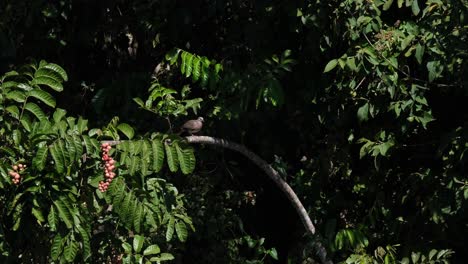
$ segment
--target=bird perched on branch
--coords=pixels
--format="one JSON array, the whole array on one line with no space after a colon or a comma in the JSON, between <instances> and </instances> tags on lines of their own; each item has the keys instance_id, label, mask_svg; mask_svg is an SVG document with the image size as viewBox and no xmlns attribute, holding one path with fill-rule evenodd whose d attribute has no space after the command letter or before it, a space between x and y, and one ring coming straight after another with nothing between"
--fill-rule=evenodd
<instances>
[{"instance_id":1,"label":"bird perched on branch","mask_svg":"<svg viewBox=\"0 0 468 264\"><path fill-rule=\"evenodd\" d=\"M180 135L185 132L189 134L190 135L197 133L202 129L204 120L203 117L199 117L195 120L190 120L186 122L183 124L179 133L179 135Z\"/></svg>"}]
</instances>

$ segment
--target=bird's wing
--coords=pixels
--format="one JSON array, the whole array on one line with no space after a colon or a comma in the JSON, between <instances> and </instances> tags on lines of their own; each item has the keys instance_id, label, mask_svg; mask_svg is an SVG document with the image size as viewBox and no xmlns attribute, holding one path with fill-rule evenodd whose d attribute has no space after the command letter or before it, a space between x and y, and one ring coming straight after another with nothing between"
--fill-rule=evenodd
<instances>
[{"instance_id":1,"label":"bird's wing","mask_svg":"<svg viewBox=\"0 0 468 264\"><path fill-rule=\"evenodd\" d=\"M182 127L182 128L187 129L199 129L200 127L200 122L197 120L190 120L186 122Z\"/></svg>"}]
</instances>

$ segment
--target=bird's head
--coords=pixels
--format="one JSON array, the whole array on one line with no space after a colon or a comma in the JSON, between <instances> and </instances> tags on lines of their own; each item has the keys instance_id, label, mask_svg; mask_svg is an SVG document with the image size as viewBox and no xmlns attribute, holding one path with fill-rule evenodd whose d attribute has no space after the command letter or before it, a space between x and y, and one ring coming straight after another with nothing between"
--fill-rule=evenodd
<instances>
[{"instance_id":1,"label":"bird's head","mask_svg":"<svg viewBox=\"0 0 468 264\"><path fill-rule=\"evenodd\" d=\"M204 118L202 117L198 117L197 120L201 122L204 122Z\"/></svg>"}]
</instances>

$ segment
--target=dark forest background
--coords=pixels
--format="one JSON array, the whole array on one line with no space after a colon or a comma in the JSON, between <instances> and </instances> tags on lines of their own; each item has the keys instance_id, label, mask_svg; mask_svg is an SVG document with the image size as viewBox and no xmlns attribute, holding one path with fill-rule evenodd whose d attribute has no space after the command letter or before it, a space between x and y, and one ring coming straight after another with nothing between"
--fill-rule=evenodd
<instances>
[{"instance_id":1,"label":"dark forest background","mask_svg":"<svg viewBox=\"0 0 468 264\"><path fill-rule=\"evenodd\" d=\"M104 127L115 117L132 127L138 137L147 138L153 131L172 135L185 120L203 116L205 120L203 134L240 142L271 163L298 194L317 228L318 237L307 236L295 211L286 198L266 176L248 160L236 153L206 146L195 146L196 169L188 175L163 170L158 176L177 187L186 214L194 224L187 237L176 243L158 239L154 230L141 235L174 256L174 263L314 263L317 259L311 244L321 240L334 263L463 263L467 260L468 210L467 152L468 148L467 26L468 4L467 0L401 0L283 1L215 0L169 1L163 0L109 1L67 0L47 1L1 0L0 5L0 68L2 96L0 102L4 125L1 135L4 147L11 133L6 105L7 72L44 60L61 66L67 73L62 92L49 91L56 100L56 108L66 109L68 115L88 119L88 127ZM12 201L11 193L28 192L5 181L0 187L1 226L0 231L0 259L8 263L115 262L114 256L127 256L123 261L134 261L119 243L134 240L133 231L120 233L110 240L117 246L107 248L100 242L93 242L94 227L90 227L91 253L85 258L83 244L56 240L60 250L49 256L55 230L49 230L46 208L44 221L24 220L14 231L8 219L18 217L6 209ZM152 106L153 114L133 99L149 97L148 88L176 91L166 98L164 107ZM42 240L40 252L21 242L27 235L22 228ZM169 107L178 98L186 103L184 110ZM6 159L6 150L0 162L9 165L15 158ZM44 109L45 116L52 117L53 110Z\"/></svg>"}]
</instances>

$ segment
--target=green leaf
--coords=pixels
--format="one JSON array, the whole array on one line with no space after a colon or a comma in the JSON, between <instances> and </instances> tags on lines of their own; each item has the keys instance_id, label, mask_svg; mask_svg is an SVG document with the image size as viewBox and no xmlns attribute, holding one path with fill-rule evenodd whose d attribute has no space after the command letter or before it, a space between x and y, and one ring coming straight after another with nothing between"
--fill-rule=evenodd
<instances>
[{"instance_id":1,"label":"green leaf","mask_svg":"<svg viewBox=\"0 0 468 264\"><path fill-rule=\"evenodd\" d=\"M52 63L49 63L44 66L43 67L51 70L59 74L64 81L68 81L68 77L66 71L60 66L56 64Z\"/></svg>"},{"instance_id":2,"label":"green leaf","mask_svg":"<svg viewBox=\"0 0 468 264\"><path fill-rule=\"evenodd\" d=\"M127 254L131 254L132 252L132 248L130 244L126 242L125 241L122 245L123 249L124 247L124 252Z\"/></svg>"},{"instance_id":3,"label":"green leaf","mask_svg":"<svg viewBox=\"0 0 468 264\"><path fill-rule=\"evenodd\" d=\"M34 75L34 78L44 77L54 79L56 82L61 83L64 81L59 73L56 72L50 69L45 68L41 68L37 70Z\"/></svg>"},{"instance_id":4,"label":"green leaf","mask_svg":"<svg viewBox=\"0 0 468 264\"><path fill-rule=\"evenodd\" d=\"M165 143L165 147L167 160L168 165L171 172L177 172L178 170L179 161L178 160L176 147L173 145L175 144Z\"/></svg>"},{"instance_id":5,"label":"green leaf","mask_svg":"<svg viewBox=\"0 0 468 264\"><path fill-rule=\"evenodd\" d=\"M140 253L140 252L142 249L144 242L145 238L143 236L139 235L135 235L135 236L133 240L133 248L135 252L136 253Z\"/></svg>"},{"instance_id":6,"label":"green leaf","mask_svg":"<svg viewBox=\"0 0 468 264\"><path fill-rule=\"evenodd\" d=\"M61 220L64 222L68 229L71 229L73 226L73 220L72 216L70 212L66 206L61 199L53 202L56 207L60 217L60 221Z\"/></svg>"},{"instance_id":7,"label":"green leaf","mask_svg":"<svg viewBox=\"0 0 468 264\"><path fill-rule=\"evenodd\" d=\"M278 260L278 254L276 249L274 248L273 248L269 250L268 253L273 259Z\"/></svg>"},{"instance_id":8,"label":"green leaf","mask_svg":"<svg viewBox=\"0 0 468 264\"><path fill-rule=\"evenodd\" d=\"M424 52L424 46L422 46L422 45L418 43L416 47L415 57L418 63L420 64L422 63L422 59Z\"/></svg>"},{"instance_id":9,"label":"green leaf","mask_svg":"<svg viewBox=\"0 0 468 264\"><path fill-rule=\"evenodd\" d=\"M324 73L328 72L332 70L337 66L338 62L338 60L336 59L332 59L334 60L329 61L325 67L324 71L323 71Z\"/></svg>"},{"instance_id":10,"label":"green leaf","mask_svg":"<svg viewBox=\"0 0 468 264\"><path fill-rule=\"evenodd\" d=\"M383 10L385 11L389 9L391 6L393 2L393 0L387 0L383 6Z\"/></svg>"},{"instance_id":11,"label":"green leaf","mask_svg":"<svg viewBox=\"0 0 468 264\"><path fill-rule=\"evenodd\" d=\"M33 207L32 209L32 213L38 221L42 223L43 222L45 222L45 219L41 210L39 209L41 208Z\"/></svg>"},{"instance_id":12,"label":"green leaf","mask_svg":"<svg viewBox=\"0 0 468 264\"><path fill-rule=\"evenodd\" d=\"M417 263L421 255L421 253L419 252L412 252L411 254L411 258L413 263Z\"/></svg>"},{"instance_id":13,"label":"green leaf","mask_svg":"<svg viewBox=\"0 0 468 264\"><path fill-rule=\"evenodd\" d=\"M164 148L160 138L157 138L153 140L152 139L151 144L153 157L152 158L153 162L152 167L153 171L158 172L162 169L163 164L164 160Z\"/></svg>"},{"instance_id":14,"label":"green leaf","mask_svg":"<svg viewBox=\"0 0 468 264\"><path fill-rule=\"evenodd\" d=\"M158 257L153 257L149 260L153 262L154 261L159 261L157 262L164 261L173 260L174 258L174 256L172 254L168 253L160 253L162 254Z\"/></svg>"},{"instance_id":15,"label":"green leaf","mask_svg":"<svg viewBox=\"0 0 468 264\"><path fill-rule=\"evenodd\" d=\"M83 252L82 254L85 261L91 256L91 249L90 234L81 226L79 225L75 227L78 231L82 239L82 246Z\"/></svg>"},{"instance_id":16,"label":"green leaf","mask_svg":"<svg viewBox=\"0 0 468 264\"><path fill-rule=\"evenodd\" d=\"M432 249L429 254L429 260L433 260L431 259L437 254L437 250L436 249Z\"/></svg>"},{"instance_id":17,"label":"green leaf","mask_svg":"<svg viewBox=\"0 0 468 264\"><path fill-rule=\"evenodd\" d=\"M443 72L443 68L440 64L440 61L429 61L426 66L428 70L429 76L429 81L431 82L435 79L441 76L442 70Z\"/></svg>"},{"instance_id":18,"label":"green leaf","mask_svg":"<svg viewBox=\"0 0 468 264\"><path fill-rule=\"evenodd\" d=\"M31 132L32 128L32 126L30 118L28 114L27 113L23 113L23 116L22 116L20 121L22 125L26 130L26 131Z\"/></svg>"},{"instance_id":19,"label":"green leaf","mask_svg":"<svg viewBox=\"0 0 468 264\"><path fill-rule=\"evenodd\" d=\"M368 120L369 110L369 103L366 103L358 109L357 114L357 115L359 122L367 121Z\"/></svg>"},{"instance_id":20,"label":"green leaf","mask_svg":"<svg viewBox=\"0 0 468 264\"><path fill-rule=\"evenodd\" d=\"M357 71L357 68L355 62L355 58L353 57L349 57L348 59L347 57L346 64L349 68L350 69L353 71Z\"/></svg>"},{"instance_id":21,"label":"green leaf","mask_svg":"<svg viewBox=\"0 0 468 264\"><path fill-rule=\"evenodd\" d=\"M117 129L121 131L128 139L132 139L134 135L134 129L129 125L125 123L122 123L117 126Z\"/></svg>"},{"instance_id":22,"label":"green leaf","mask_svg":"<svg viewBox=\"0 0 468 264\"><path fill-rule=\"evenodd\" d=\"M11 114L13 118L19 119L20 111L19 113L19 108L15 105L11 105L5 108L5 110Z\"/></svg>"},{"instance_id":23,"label":"green leaf","mask_svg":"<svg viewBox=\"0 0 468 264\"><path fill-rule=\"evenodd\" d=\"M418 0L413 0L411 7L413 13L416 17L420 12L420 9L418 4Z\"/></svg>"},{"instance_id":24,"label":"green leaf","mask_svg":"<svg viewBox=\"0 0 468 264\"><path fill-rule=\"evenodd\" d=\"M175 228L177 236L178 237L180 241L185 242L188 236L188 233L187 228L184 222L180 221L177 221L176 225L175 223Z\"/></svg>"},{"instance_id":25,"label":"green leaf","mask_svg":"<svg viewBox=\"0 0 468 264\"><path fill-rule=\"evenodd\" d=\"M42 171L45 167L48 151L48 147L45 145L39 147L36 153L36 156L33 158L32 163L33 167L34 167L40 171Z\"/></svg>"},{"instance_id":26,"label":"green leaf","mask_svg":"<svg viewBox=\"0 0 468 264\"><path fill-rule=\"evenodd\" d=\"M51 88L56 91L60 92L63 91L63 86L60 82L55 79L51 77L43 76L39 76L41 77L38 77L33 80L34 84L39 85L45 85Z\"/></svg>"},{"instance_id":27,"label":"green leaf","mask_svg":"<svg viewBox=\"0 0 468 264\"><path fill-rule=\"evenodd\" d=\"M192 77L192 81L195 82L199 80L201 73L201 58L197 56L193 59L192 66L193 64Z\"/></svg>"},{"instance_id":28,"label":"green leaf","mask_svg":"<svg viewBox=\"0 0 468 264\"><path fill-rule=\"evenodd\" d=\"M189 78L192 72L193 67L192 62L195 55L188 53L187 54L185 57L186 62L185 63L185 77Z\"/></svg>"},{"instance_id":29,"label":"green leaf","mask_svg":"<svg viewBox=\"0 0 468 264\"><path fill-rule=\"evenodd\" d=\"M55 231L57 228L58 223L59 219L58 219L53 206L51 206L48 216L48 223L50 227L51 231Z\"/></svg>"},{"instance_id":30,"label":"green leaf","mask_svg":"<svg viewBox=\"0 0 468 264\"><path fill-rule=\"evenodd\" d=\"M174 233L175 223L175 219L171 215L167 226L166 233L166 240L167 242L171 241Z\"/></svg>"},{"instance_id":31,"label":"green leaf","mask_svg":"<svg viewBox=\"0 0 468 264\"><path fill-rule=\"evenodd\" d=\"M179 162L180 167L183 174L189 174L193 172L195 168L195 157L193 149L190 146L174 143L177 153L177 158Z\"/></svg>"},{"instance_id":32,"label":"green leaf","mask_svg":"<svg viewBox=\"0 0 468 264\"><path fill-rule=\"evenodd\" d=\"M141 108L145 108L145 103L141 100L143 99L137 98L133 98L133 99Z\"/></svg>"},{"instance_id":33,"label":"green leaf","mask_svg":"<svg viewBox=\"0 0 468 264\"><path fill-rule=\"evenodd\" d=\"M147 256L148 255L153 255L158 254L160 253L160 249L159 246L154 244L149 246L144 250L143 255Z\"/></svg>"},{"instance_id":34,"label":"green leaf","mask_svg":"<svg viewBox=\"0 0 468 264\"><path fill-rule=\"evenodd\" d=\"M54 113L53 115L53 119L55 123L59 123L66 114L66 110L58 108L57 108Z\"/></svg>"},{"instance_id":35,"label":"green leaf","mask_svg":"<svg viewBox=\"0 0 468 264\"><path fill-rule=\"evenodd\" d=\"M24 109L27 110L33 114L40 120L42 120L46 118L46 116L42 110L37 104L30 102L29 102L25 105Z\"/></svg>"},{"instance_id":36,"label":"green leaf","mask_svg":"<svg viewBox=\"0 0 468 264\"><path fill-rule=\"evenodd\" d=\"M81 117L79 117L77 123L77 127L79 134L81 134L88 129L87 124L88 124L88 120L84 119Z\"/></svg>"},{"instance_id":37,"label":"green leaf","mask_svg":"<svg viewBox=\"0 0 468 264\"><path fill-rule=\"evenodd\" d=\"M397 4L400 9L403 5L404 0L398 0Z\"/></svg>"},{"instance_id":38,"label":"green leaf","mask_svg":"<svg viewBox=\"0 0 468 264\"><path fill-rule=\"evenodd\" d=\"M23 103L26 99L27 98L26 93L22 91L15 90L6 94L6 98L12 100L17 101L15 102Z\"/></svg>"},{"instance_id":39,"label":"green leaf","mask_svg":"<svg viewBox=\"0 0 468 264\"><path fill-rule=\"evenodd\" d=\"M63 244L63 240L64 240L60 234L58 234L60 233L56 234L52 242L51 247L51 256L52 260L57 260L60 255L62 252Z\"/></svg>"},{"instance_id":40,"label":"green leaf","mask_svg":"<svg viewBox=\"0 0 468 264\"><path fill-rule=\"evenodd\" d=\"M65 167L62 153L60 152L60 148L58 145L57 140L55 143L50 146L49 145L49 150L54 161L55 167L57 172L59 173L63 173Z\"/></svg>"},{"instance_id":41,"label":"green leaf","mask_svg":"<svg viewBox=\"0 0 468 264\"><path fill-rule=\"evenodd\" d=\"M77 242L73 241L71 241L68 246L65 247L64 252L65 259L69 262L73 262L78 252L79 248L79 246Z\"/></svg>"}]
</instances>

